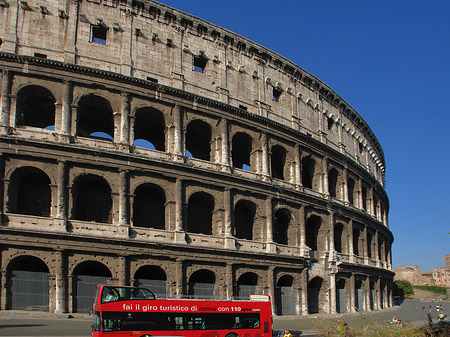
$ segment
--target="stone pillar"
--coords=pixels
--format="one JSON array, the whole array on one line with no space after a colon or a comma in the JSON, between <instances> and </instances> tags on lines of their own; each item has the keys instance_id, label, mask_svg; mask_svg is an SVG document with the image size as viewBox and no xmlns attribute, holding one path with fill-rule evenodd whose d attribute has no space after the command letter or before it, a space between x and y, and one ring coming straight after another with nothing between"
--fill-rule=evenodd
<instances>
[{"instance_id":1,"label":"stone pillar","mask_svg":"<svg viewBox=\"0 0 450 337\"><path fill-rule=\"evenodd\" d=\"M233 285L233 279L234 281L233 272L233 266L231 262L227 262L226 267L226 272L225 270L226 277L226 281L225 279L226 285L226 299L230 301L234 294Z\"/></svg>"},{"instance_id":2,"label":"stone pillar","mask_svg":"<svg viewBox=\"0 0 450 337\"><path fill-rule=\"evenodd\" d=\"M301 296L301 314L305 316L308 315L308 269L304 268L301 273L300 279L302 291Z\"/></svg>"},{"instance_id":3,"label":"stone pillar","mask_svg":"<svg viewBox=\"0 0 450 337\"><path fill-rule=\"evenodd\" d=\"M130 117L129 119L130 111L130 104L131 98L130 94L126 92L122 92L121 95L122 100L121 105L121 113L120 136L120 142L125 148L129 146L130 144Z\"/></svg>"},{"instance_id":4,"label":"stone pillar","mask_svg":"<svg viewBox=\"0 0 450 337\"><path fill-rule=\"evenodd\" d=\"M307 247L306 242L306 221L304 205L303 207L301 204L298 210L299 228L299 234L300 254L304 257L310 258L309 257L309 247Z\"/></svg>"},{"instance_id":5,"label":"stone pillar","mask_svg":"<svg viewBox=\"0 0 450 337\"><path fill-rule=\"evenodd\" d=\"M363 211L364 211L363 206L362 186L362 180L360 177L358 180L358 192L357 190L358 198L358 208Z\"/></svg>"},{"instance_id":6,"label":"stone pillar","mask_svg":"<svg viewBox=\"0 0 450 337\"><path fill-rule=\"evenodd\" d=\"M58 171L57 194L57 214L55 219L57 223L61 228L61 230L66 231L67 229L67 178L68 180L67 171L67 161L58 161Z\"/></svg>"},{"instance_id":7,"label":"stone pillar","mask_svg":"<svg viewBox=\"0 0 450 337\"><path fill-rule=\"evenodd\" d=\"M323 158L322 161L323 181L323 187L322 191L321 191L324 195L329 196L329 191L328 172L328 162L327 158Z\"/></svg>"},{"instance_id":8,"label":"stone pillar","mask_svg":"<svg viewBox=\"0 0 450 337\"><path fill-rule=\"evenodd\" d=\"M183 117L184 113L183 108L179 105L175 105L173 109L174 127L173 147L174 159L179 161L183 160L184 154L185 156L184 150L184 146Z\"/></svg>"},{"instance_id":9,"label":"stone pillar","mask_svg":"<svg viewBox=\"0 0 450 337\"><path fill-rule=\"evenodd\" d=\"M1 273L1 285L0 306L0 310L6 310L7 302L7 296L8 284L7 280L8 278L8 274L7 270L3 270L3 268L0 273Z\"/></svg>"},{"instance_id":10,"label":"stone pillar","mask_svg":"<svg viewBox=\"0 0 450 337\"><path fill-rule=\"evenodd\" d=\"M275 294L275 281L274 276L275 278L275 271L274 273L275 267L272 265L271 264L268 268L267 275L268 285L267 283L268 290L268 294L272 300L271 299L272 312L275 312L275 306L277 299L276 301Z\"/></svg>"},{"instance_id":11,"label":"stone pillar","mask_svg":"<svg viewBox=\"0 0 450 337\"><path fill-rule=\"evenodd\" d=\"M350 219L348 226L349 226L348 237L349 242L348 247L348 251L350 262L351 263L355 263L354 246L353 247L354 242L353 237L353 220Z\"/></svg>"},{"instance_id":12,"label":"stone pillar","mask_svg":"<svg viewBox=\"0 0 450 337\"><path fill-rule=\"evenodd\" d=\"M65 281L64 268L65 262L64 255L63 251L56 251L56 263L55 268L56 266L55 275L55 313L62 313L66 312Z\"/></svg>"},{"instance_id":13,"label":"stone pillar","mask_svg":"<svg viewBox=\"0 0 450 337\"><path fill-rule=\"evenodd\" d=\"M329 213L329 252L330 256L333 256L335 251L334 237L335 217L334 211L330 210Z\"/></svg>"},{"instance_id":14,"label":"stone pillar","mask_svg":"<svg viewBox=\"0 0 450 337\"><path fill-rule=\"evenodd\" d=\"M223 165L222 170L225 171L229 171L232 164L230 163L232 162L230 150L229 137L229 123L227 119L223 118L221 122L222 126L221 131L222 144L221 153L221 164Z\"/></svg>"},{"instance_id":15,"label":"stone pillar","mask_svg":"<svg viewBox=\"0 0 450 337\"><path fill-rule=\"evenodd\" d=\"M350 295L349 293L348 296L349 301L347 305L348 309L348 312L355 312L357 311L356 308L357 303L355 301L355 294L356 290L355 285L355 277L353 273L352 273L349 281L350 283L349 287L350 291Z\"/></svg>"},{"instance_id":16,"label":"stone pillar","mask_svg":"<svg viewBox=\"0 0 450 337\"><path fill-rule=\"evenodd\" d=\"M302 186L301 175L301 153L300 146L297 144L295 144L295 157L294 155L295 161L295 181L296 187L298 187Z\"/></svg>"},{"instance_id":17,"label":"stone pillar","mask_svg":"<svg viewBox=\"0 0 450 337\"><path fill-rule=\"evenodd\" d=\"M364 229L362 233L363 239L363 243L361 246L361 253L360 255L364 258L364 262L367 266L368 262L368 254L367 237L367 231L368 231L366 226L364 226Z\"/></svg>"},{"instance_id":18,"label":"stone pillar","mask_svg":"<svg viewBox=\"0 0 450 337\"><path fill-rule=\"evenodd\" d=\"M185 236L183 228L183 207L184 203L183 196L183 182L181 179L177 179L175 185L175 199L176 197L175 206L175 228L174 241L178 243L185 243Z\"/></svg>"},{"instance_id":19,"label":"stone pillar","mask_svg":"<svg viewBox=\"0 0 450 337\"><path fill-rule=\"evenodd\" d=\"M266 202L266 251L269 253L275 253L276 251L276 246L273 241L273 207L272 203L273 199L271 197L267 197Z\"/></svg>"},{"instance_id":20,"label":"stone pillar","mask_svg":"<svg viewBox=\"0 0 450 337\"><path fill-rule=\"evenodd\" d=\"M128 237L129 233L129 224L128 217L129 211L128 213L129 198L128 200L129 195L128 191L129 183L128 170L119 170L119 177L120 180L119 185L119 202L118 217L119 215L118 224L119 228L118 229L118 236Z\"/></svg>"},{"instance_id":21,"label":"stone pillar","mask_svg":"<svg viewBox=\"0 0 450 337\"><path fill-rule=\"evenodd\" d=\"M127 260L125 256L119 256L118 259L118 281L119 285L127 286Z\"/></svg>"},{"instance_id":22,"label":"stone pillar","mask_svg":"<svg viewBox=\"0 0 450 337\"><path fill-rule=\"evenodd\" d=\"M369 191L370 201L369 200L368 210L370 215L375 216L374 196L373 190L372 186Z\"/></svg>"},{"instance_id":23,"label":"stone pillar","mask_svg":"<svg viewBox=\"0 0 450 337\"><path fill-rule=\"evenodd\" d=\"M347 167L344 168L343 177L343 199L344 203L348 204L349 203L348 192L348 171Z\"/></svg>"},{"instance_id":24,"label":"stone pillar","mask_svg":"<svg viewBox=\"0 0 450 337\"><path fill-rule=\"evenodd\" d=\"M262 132L261 137L261 145L262 151L261 156L262 154L261 167L261 173L263 177L267 178L270 176L269 161L268 145L267 134Z\"/></svg>"},{"instance_id":25,"label":"stone pillar","mask_svg":"<svg viewBox=\"0 0 450 337\"><path fill-rule=\"evenodd\" d=\"M0 109L0 135L8 135L10 128L9 118L10 112L10 98L12 82L12 76L11 72L7 70L3 70L2 77L2 83Z\"/></svg>"},{"instance_id":26,"label":"stone pillar","mask_svg":"<svg viewBox=\"0 0 450 337\"><path fill-rule=\"evenodd\" d=\"M225 240L224 244L225 248L231 249L235 248L235 242L232 236L232 203L233 205L232 199L231 190L227 188L225 188L224 193L224 227L225 225L224 232Z\"/></svg>"},{"instance_id":27,"label":"stone pillar","mask_svg":"<svg viewBox=\"0 0 450 337\"><path fill-rule=\"evenodd\" d=\"M336 306L337 306L336 299L336 274L332 273L330 273L330 285L328 294L329 298L329 302L328 313L332 314L336 314L337 313Z\"/></svg>"},{"instance_id":28,"label":"stone pillar","mask_svg":"<svg viewBox=\"0 0 450 337\"><path fill-rule=\"evenodd\" d=\"M68 142L70 141L72 114L73 87L72 81L65 80L63 81L64 89L62 107L61 121L60 130L60 134L61 140Z\"/></svg>"},{"instance_id":29,"label":"stone pillar","mask_svg":"<svg viewBox=\"0 0 450 337\"><path fill-rule=\"evenodd\" d=\"M175 272L176 276L176 296L177 298L181 298L183 294L183 285L184 281L183 268L183 262L185 262L181 259L176 259L176 264L175 268L176 268Z\"/></svg>"}]
</instances>

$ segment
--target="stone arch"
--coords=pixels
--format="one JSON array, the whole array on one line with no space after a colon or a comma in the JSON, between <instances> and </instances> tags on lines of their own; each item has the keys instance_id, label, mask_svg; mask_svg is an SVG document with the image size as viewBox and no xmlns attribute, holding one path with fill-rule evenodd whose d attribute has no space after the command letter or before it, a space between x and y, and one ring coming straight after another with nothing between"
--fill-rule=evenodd
<instances>
[{"instance_id":1,"label":"stone arch","mask_svg":"<svg viewBox=\"0 0 450 337\"><path fill-rule=\"evenodd\" d=\"M6 270L6 308L14 310L28 310L49 311L50 294L49 275L50 275L48 266L41 258L28 254L24 254L12 258L8 264Z\"/></svg>"},{"instance_id":2,"label":"stone arch","mask_svg":"<svg viewBox=\"0 0 450 337\"><path fill-rule=\"evenodd\" d=\"M275 293L275 311L277 315L296 315L296 292L294 286L294 280L293 276L289 275L282 275L278 280L276 284Z\"/></svg>"},{"instance_id":3,"label":"stone arch","mask_svg":"<svg viewBox=\"0 0 450 337\"><path fill-rule=\"evenodd\" d=\"M362 248L360 236L361 236L361 231L358 227L354 227L353 230L353 251L354 255L359 256L363 253Z\"/></svg>"},{"instance_id":4,"label":"stone arch","mask_svg":"<svg viewBox=\"0 0 450 337\"><path fill-rule=\"evenodd\" d=\"M239 200L235 205L233 214L234 220L233 233L236 238L249 240L253 240L254 220L256 212L256 206L253 202L246 200Z\"/></svg>"},{"instance_id":5,"label":"stone arch","mask_svg":"<svg viewBox=\"0 0 450 337\"><path fill-rule=\"evenodd\" d=\"M214 200L213 196L205 192L194 192L189 198L187 209L187 219L186 230L187 232L211 235L213 230L212 226L214 206Z\"/></svg>"},{"instance_id":6,"label":"stone arch","mask_svg":"<svg viewBox=\"0 0 450 337\"><path fill-rule=\"evenodd\" d=\"M209 161L211 160L211 145L212 135L211 126L207 123L199 119L191 121L187 126L185 139L186 143L186 152L188 157L190 152L193 158L195 158L204 160Z\"/></svg>"},{"instance_id":7,"label":"stone arch","mask_svg":"<svg viewBox=\"0 0 450 337\"><path fill-rule=\"evenodd\" d=\"M237 280L237 285L236 294L239 299L249 299L249 295L254 294L262 293L262 288L259 283L259 277L256 273L252 272L244 272Z\"/></svg>"},{"instance_id":8,"label":"stone arch","mask_svg":"<svg viewBox=\"0 0 450 337\"><path fill-rule=\"evenodd\" d=\"M216 285L216 275L212 270L201 269L196 271L191 274L188 281L188 285L187 294L196 298L214 298L218 296L217 292L218 288Z\"/></svg>"},{"instance_id":9,"label":"stone arch","mask_svg":"<svg viewBox=\"0 0 450 337\"><path fill-rule=\"evenodd\" d=\"M321 246L322 240L319 240L319 233L321 229L322 224L322 220L320 216L316 215L311 215L311 216L307 218L306 223L305 229L306 239L306 245L313 251L317 251L321 250Z\"/></svg>"},{"instance_id":10,"label":"stone arch","mask_svg":"<svg viewBox=\"0 0 450 337\"><path fill-rule=\"evenodd\" d=\"M347 310L347 303L346 284L346 280L343 278L339 278L341 279L336 280L336 312L339 313L345 313Z\"/></svg>"},{"instance_id":11,"label":"stone arch","mask_svg":"<svg viewBox=\"0 0 450 337\"><path fill-rule=\"evenodd\" d=\"M287 152L285 148L283 146L279 145L274 145L271 149L270 161L271 167L271 171L272 177L277 179L284 180L285 180L286 176L285 171L285 167Z\"/></svg>"},{"instance_id":12,"label":"stone arch","mask_svg":"<svg viewBox=\"0 0 450 337\"><path fill-rule=\"evenodd\" d=\"M257 170L253 167L251 158L252 156L253 140L251 136L244 132L238 132L233 135L232 140L232 146L231 151L232 163L233 167L250 171L254 172Z\"/></svg>"},{"instance_id":13,"label":"stone arch","mask_svg":"<svg viewBox=\"0 0 450 337\"><path fill-rule=\"evenodd\" d=\"M165 151L166 146L165 143L165 135L166 125L164 115L160 110L150 107L140 107L135 110L134 133L134 145L144 147L161 151Z\"/></svg>"},{"instance_id":14,"label":"stone arch","mask_svg":"<svg viewBox=\"0 0 450 337\"><path fill-rule=\"evenodd\" d=\"M72 219L86 221L92 221L104 223L112 223L112 205L111 188L106 180L99 176L91 174L84 174L77 177L74 182L72 189L73 208L72 209Z\"/></svg>"},{"instance_id":15,"label":"stone arch","mask_svg":"<svg viewBox=\"0 0 450 337\"><path fill-rule=\"evenodd\" d=\"M326 287L322 278L320 277L314 277L308 284L308 313L313 314L317 313L324 312L324 307L325 303L324 298L326 295Z\"/></svg>"},{"instance_id":16,"label":"stone arch","mask_svg":"<svg viewBox=\"0 0 450 337\"><path fill-rule=\"evenodd\" d=\"M48 217L51 213L51 182L49 177L46 173L39 169L34 167L27 166L15 169L11 174L8 189L8 202L6 206L8 212L22 214Z\"/></svg>"},{"instance_id":17,"label":"stone arch","mask_svg":"<svg viewBox=\"0 0 450 337\"><path fill-rule=\"evenodd\" d=\"M166 229L165 220L165 210L166 198L164 190L158 185L147 183L145 183L140 185L135 189L133 207L133 226L160 229Z\"/></svg>"},{"instance_id":18,"label":"stone arch","mask_svg":"<svg viewBox=\"0 0 450 337\"><path fill-rule=\"evenodd\" d=\"M16 126L21 127L28 126L54 130L55 122L55 105L56 101L54 96L50 90L40 85L29 85L20 89L17 94L16 119Z\"/></svg>"},{"instance_id":19,"label":"stone arch","mask_svg":"<svg viewBox=\"0 0 450 337\"><path fill-rule=\"evenodd\" d=\"M103 263L91 260L87 260L75 266L72 276L72 304L73 312L82 313L87 313L92 307L92 298L94 298L96 290L98 284L105 284L111 282L112 276L110 269Z\"/></svg>"},{"instance_id":20,"label":"stone arch","mask_svg":"<svg viewBox=\"0 0 450 337\"><path fill-rule=\"evenodd\" d=\"M109 101L102 97L95 94L88 94L81 97L78 102L76 132L76 136L114 140L114 117L113 110Z\"/></svg>"},{"instance_id":21,"label":"stone arch","mask_svg":"<svg viewBox=\"0 0 450 337\"><path fill-rule=\"evenodd\" d=\"M356 206L357 204L357 198L356 183L354 179L350 177L349 176L347 183L348 196L348 200L351 205Z\"/></svg>"},{"instance_id":22,"label":"stone arch","mask_svg":"<svg viewBox=\"0 0 450 337\"><path fill-rule=\"evenodd\" d=\"M293 238L289 238L288 231L292 216L291 212L285 208L281 208L276 210L274 214L273 225L273 238L274 242L281 244L288 245Z\"/></svg>"},{"instance_id":23,"label":"stone arch","mask_svg":"<svg viewBox=\"0 0 450 337\"><path fill-rule=\"evenodd\" d=\"M159 266L151 265L143 265L135 272L133 285L137 287L142 287L147 288L153 292L158 298L163 298L167 296L168 292L168 285L166 272Z\"/></svg>"},{"instance_id":24,"label":"stone arch","mask_svg":"<svg viewBox=\"0 0 450 337\"><path fill-rule=\"evenodd\" d=\"M342 200L343 200L342 188L343 184L342 175L339 170L335 168L331 168L328 172L328 193L331 195L329 196L337 199Z\"/></svg>"},{"instance_id":25,"label":"stone arch","mask_svg":"<svg viewBox=\"0 0 450 337\"><path fill-rule=\"evenodd\" d=\"M337 222L334 227L334 245L336 252L340 253L344 253L344 242L343 238L344 232L344 225L342 224L343 223Z\"/></svg>"},{"instance_id":26,"label":"stone arch","mask_svg":"<svg viewBox=\"0 0 450 337\"><path fill-rule=\"evenodd\" d=\"M316 173L316 165L315 160L311 157L313 156L306 156L302 158L301 165L301 178L302 184L305 188L314 189L314 177Z\"/></svg>"},{"instance_id":27,"label":"stone arch","mask_svg":"<svg viewBox=\"0 0 450 337\"><path fill-rule=\"evenodd\" d=\"M355 298L354 303L356 310L361 311L365 310L364 309L364 299L363 288L363 284L362 280L356 279L355 280Z\"/></svg>"}]
</instances>

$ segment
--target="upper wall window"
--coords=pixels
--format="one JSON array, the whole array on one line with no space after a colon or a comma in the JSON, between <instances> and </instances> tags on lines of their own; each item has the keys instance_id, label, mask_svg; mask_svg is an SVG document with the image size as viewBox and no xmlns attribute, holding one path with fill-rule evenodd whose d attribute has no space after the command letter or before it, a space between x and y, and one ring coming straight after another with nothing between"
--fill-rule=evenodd
<instances>
[{"instance_id":1,"label":"upper wall window","mask_svg":"<svg viewBox=\"0 0 450 337\"><path fill-rule=\"evenodd\" d=\"M202 55L198 56L194 56L193 65L193 70L197 72L203 73L205 70L208 59Z\"/></svg>"},{"instance_id":2,"label":"upper wall window","mask_svg":"<svg viewBox=\"0 0 450 337\"><path fill-rule=\"evenodd\" d=\"M101 26L93 25L92 28L92 42L104 45L106 45L107 33L107 28Z\"/></svg>"},{"instance_id":3,"label":"upper wall window","mask_svg":"<svg viewBox=\"0 0 450 337\"><path fill-rule=\"evenodd\" d=\"M273 96L272 101L277 102L278 102L281 96L282 92L281 90L277 88L273 88Z\"/></svg>"}]
</instances>

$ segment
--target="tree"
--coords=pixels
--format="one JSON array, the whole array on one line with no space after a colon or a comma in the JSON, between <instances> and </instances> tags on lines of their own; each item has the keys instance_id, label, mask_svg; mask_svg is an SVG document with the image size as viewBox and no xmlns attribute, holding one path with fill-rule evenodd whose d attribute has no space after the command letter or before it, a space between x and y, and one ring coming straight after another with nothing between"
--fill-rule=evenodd
<instances>
[{"instance_id":1,"label":"tree","mask_svg":"<svg viewBox=\"0 0 450 337\"><path fill-rule=\"evenodd\" d=\"M394 296L398 296L402 299L410 297L415 294L414 293L413 287L412 285L409 281L405 280L396 280L394 283Z\"/></svg>"}]
</instances>

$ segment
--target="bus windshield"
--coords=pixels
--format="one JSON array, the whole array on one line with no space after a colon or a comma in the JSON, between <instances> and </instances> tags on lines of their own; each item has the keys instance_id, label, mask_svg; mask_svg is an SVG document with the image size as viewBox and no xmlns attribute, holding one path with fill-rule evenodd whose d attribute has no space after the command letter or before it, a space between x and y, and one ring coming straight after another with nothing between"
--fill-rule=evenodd
<instances>
[{"instance_id":1,"label":"bus windshield","mask_svg":"<svg viewBox=\"0 0 450 337\"><path fill-rule=\"evenodd\" d=\"M143 288L130 288L124 287L104 286L102 292L101 299L101 303L105 303L118 301L139 300L154 300L155 298L154 294L150 290Z\"/></svg>"}]
</instances>

